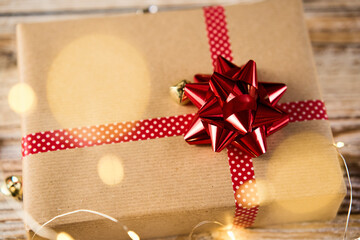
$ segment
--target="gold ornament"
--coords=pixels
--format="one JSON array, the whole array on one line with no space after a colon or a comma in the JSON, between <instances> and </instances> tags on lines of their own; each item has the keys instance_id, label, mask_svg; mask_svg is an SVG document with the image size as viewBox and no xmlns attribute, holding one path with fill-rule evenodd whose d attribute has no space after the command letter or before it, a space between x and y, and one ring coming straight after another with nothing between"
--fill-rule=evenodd
<instances>
[{"instance_id":1,"label":"gold ornament","mask_svg":"<svg viewBox=\"0 0 360 240\"><path fill-rule=\"evenodd\" d=\"M6 178L2 186L1 185L1 190L4 195L11 196L15 198L16 199L21 201L23 198L22 181L22 177L20 176L11 176L7 178Z\"/></svg>"},{"instance_id":2,"label":"gold ornament","mask_svg":"<svg viewBox=\"0 0 360 240\"><path fill-rule=\"evenodd\" d=\"M183 105L187 104L189 102L188 98L184 95L184 89L186 84L191 82L186 80L182 80L177 84L173 86L170 87L170 94L175 101L180 104Z\"/></svg>"}]
</instances>

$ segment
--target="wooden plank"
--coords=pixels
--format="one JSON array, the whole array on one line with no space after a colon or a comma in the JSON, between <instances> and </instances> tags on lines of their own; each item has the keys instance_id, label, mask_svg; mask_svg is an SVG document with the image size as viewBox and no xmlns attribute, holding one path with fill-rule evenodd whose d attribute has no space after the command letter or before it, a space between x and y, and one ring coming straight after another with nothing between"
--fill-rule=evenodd
<instances>
[{"instance_id":1,"label":"wooden plank","mask_svg":"<svg viewBox=\"0 0 360 240\"><path fill-rule=\"evenodd\" d=\"M308 14L305 15L310 34L311 40L315 43L324 43L347 44L349 43L354 44L360 44L360 9L355 16L328 16ZM4 17L0 17L0 34L4 36L8 35L9 40L14 37L15 29L16 24L21 23L51 21L69 19L74 19L105 16L117 15L117 12L108 13L105 11L98 11L100 12L72 13L68 13L61 15L44 15L24 16ZM0 41L7 41L5 38Z\"/></svg>"},{"instance_id":2,"label":"wooden plank","mask_svg":"<svg viewBox=\"0 0 360 240\"><path fill-rule=\"evenodd\" d=\"M351 44L355 44L360 42L360 32L350 32L352 33L344 32L334 32L336 33L330 32L310 32L310 37L313 43L330 43L328 42L334 43L340 43L345 44L343 43Z\"/></svg>"},{"instance_id":3,"label":"wooden plank","mask_svg":"<svg viewBox=\"0 0 360 240\"><path fill-rule=\"evenodd\" d=\"M327 16L316 14L306 14L306 20L308 27L311 32L321 31L332 32L338 31L347 32L353 32L357 31L357 33L360 29L360 17L359 15L353 16L352 15L348 16Z\"/></svg>"},{"instance_id":4,"label":"wooden plank","mask_svg":"<svg viewBox=\"0 0 360 240\"><path fill-rule=\"evenodd\" d=\"M100 10L110 12L121 11L125 8L130 8L131 10L138 9L142 9L150 5L154 5L166 7L176 6L192 6L197 5L199 6L208 5L229 4L239 2L250 2L246 0L179 0L171 1L163 0L143 1L145 0L122 1L112 0L104 1L90 0L82 1L60 0L54 0L49 3L47 3L41 0L11 0L4 3L0 10L0 16L21 15L37 14L38 15L45 12L54 15L59 15L70 12L76 13L87 12L96 12Z\"/></svg>"},{"instance_id":5,"label":"wooden plank","mask_svg":"<svg viewBox=\"0 0 360 240\"><path fill-rule=\"evenodd\" d=\"M120 1L96 1L92 0L82 1L62 1L56 0L52 2L51 6L41 6L42 0L34 0L30 1L18 0L14 0L0 7L0 34L13 34L15 30L15 25L20 22L48 21L55 20L67 19L119 14L131 12L135 13L139 7L142 8L147 5L147 1L118 2ZM360 9L358 1L348 0L344 1L338 0L329 1L337 11L323 12L324 5L323 1L305 1L304 6L306 11L305 14L312 38L318 42L327 42L332 41L337 43L342 42L359 42L358 40ZM166 1L162 0L157 2L166 9L173 9L176 5L185 6L200 6L209 3L227 3L240 2L235 0L221 0L207 1L203 0L191 1ZM28 9L26 12L21 12L23 8ZM331 29L331 33L325 32L329 29ZM4 14L3 11L11 11ZM308 11L309 8L315 11ZM20 4L15 8L16 4ZM345 35L344 31L348 31ZM29 3L31 5L26 7ZM350 12L349 9L354 10Z\"/></svg>"},{"instance_id":6,"label":"wooden plank","mask_svg":"<svg viewBox=\"0 0 360 240\"><path fill-rule=\"evenodd\" d=\"M330 119L349 118L356 118L360 116L360 98L359 100L360 84L359 78L360 72L360 46L319 44L313 43L313 47L320 85L327 108Z\"/></svg>"},{"instance_id":7,"label":"wooden plank","mask_svg":"<svg viewBox=\"0 0 360 240\"><path fill-rule=\"evenodd\" d=\"M360 8L360 2L357 0L303 0L304 4L304 7L307 12L314 12L312 11L319 12L329 12L340 11L345 12L343 11L349 12L358 11Z\"/></svg>"},{"instance_id":8,"label":"wooden plank","mask_svg":"<svg viewBox=\"0 0 360 240\"><path fill-rule=\"evenodd\" d=\"M105 1L89 0L80 1L64 0L52 0L52 2L40 0L3 0L0 3L0 16L13 16L20 13L25 15L30 13L35 14L43 13L60 14L64 12L77 11L85 11L94 10L92 11L104 10L133 7L135 6L141 8L148 6L151 4L162 6L187 5L198 5L221 4L228 4L240 2L250 2L250 0L174 0L170 1L164 0L155 0L151 1L141 0L125 1L109 0ZM319 12L330 11L358 11L360 8L360 4L358 0L304 0L304 6L307 11L315 11Z\"/></svg>"}]
</instances>

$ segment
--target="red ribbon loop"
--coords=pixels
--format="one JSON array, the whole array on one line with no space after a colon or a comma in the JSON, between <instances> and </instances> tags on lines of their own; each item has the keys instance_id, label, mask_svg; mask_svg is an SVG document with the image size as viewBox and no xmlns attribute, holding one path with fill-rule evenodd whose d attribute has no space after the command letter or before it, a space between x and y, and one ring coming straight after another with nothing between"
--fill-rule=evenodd
<instances>
[{"instance_id":1,"label":"red ribbon loop","mask_svg":"<svg viewBox=\"0 0 360 240\"><path fill-rule=\"evenodd\" d=\"M220 152L230 144L256 157L266 152L266 137L283 127L289 122L289 118L288 114L281 110L276 105L287 89L286 85L281 83L266 83L257 81L256 63L252 60L248 61L245 65L239 67L219 55L217 59L215 70L212 75L200 74L195 75L195 83L190 83L185 86L185 96L199 109L191 125L184 138L190 144L212 144L213 151Z\"/></svg>"}]
</instances>

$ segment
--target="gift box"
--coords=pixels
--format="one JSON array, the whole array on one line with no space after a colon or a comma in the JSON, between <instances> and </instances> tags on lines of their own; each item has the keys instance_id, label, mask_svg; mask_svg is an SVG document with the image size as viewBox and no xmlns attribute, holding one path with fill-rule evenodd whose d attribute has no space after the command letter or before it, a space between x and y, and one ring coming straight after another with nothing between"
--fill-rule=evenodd
<instances>
[{"instance_id":1,"label":"gift box","mask_svg":"<svg viewBox=\"0 0 360 240\"><path fill-rule=\"evenodd\" d=\"M195 225L204 220L212 220L237 226L254 227L291 222L327 220L334 217L346 191L329 124L319 90L310 43L303 17L301 1L270 0L262 2L146 14L140 14L54 22L21 24L17 26L18 58L21 81L28 86L34 98L33 104L24 115L22 123L23 149L24 209L41 224L58 215L79 209L89 209L110 215L143 238L148 238L188 234ZM183 79L192 80L195 74L202 73L212 74L219 55L239 65L245 64L251 58L257 63L257 79L262 82L286 83L288 89L279 102L281 109L289 114L289 124L266 139L268 152L255 158L234 146L215 154L210 145L190 145L183 139L198 109L192 104L180 105L170 99L169 87ZM105 219L101 216L87 213L80 213L56 219L48 225L59 232L65 232L77 239L125 239L126 235L119 230L119 225Z\"/></svg>"}]
</instances>

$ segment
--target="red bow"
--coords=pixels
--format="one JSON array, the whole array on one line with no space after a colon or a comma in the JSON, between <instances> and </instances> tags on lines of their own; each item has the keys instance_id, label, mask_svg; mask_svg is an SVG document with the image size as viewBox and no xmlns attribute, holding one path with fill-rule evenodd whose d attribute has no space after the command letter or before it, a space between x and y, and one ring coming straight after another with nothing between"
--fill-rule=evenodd
<instances>
[{"instance_id":1,"label":"red bow","mask_svg":"<svg viewBox=\"0 0 360 240\"><path fill-rule=\"evenodd\" d=\"M196 83L185 84L185 98L187 98L199 109L191 125L184 138L190 144L212 144L213 151L220 152L230 144L256 157L266 152L266 141L265 137L273 133L283 127L289 122L289 118L288 114L280 110L276 105L286 90L286 85L281 83L266 83L257 81L256 64L253 60L248 61L245 65L239 67L219 55L213 75L198 74L194 76Z\"/></svg>"}]
</instances>

